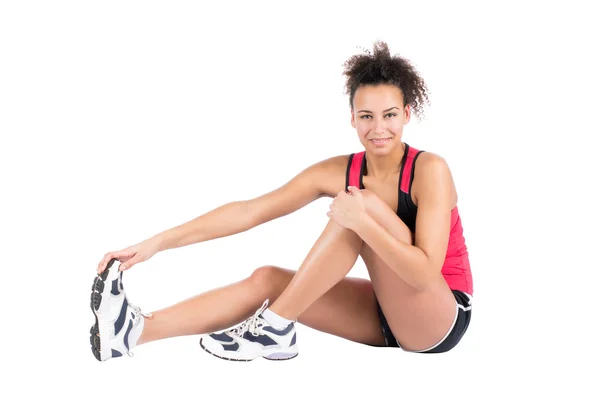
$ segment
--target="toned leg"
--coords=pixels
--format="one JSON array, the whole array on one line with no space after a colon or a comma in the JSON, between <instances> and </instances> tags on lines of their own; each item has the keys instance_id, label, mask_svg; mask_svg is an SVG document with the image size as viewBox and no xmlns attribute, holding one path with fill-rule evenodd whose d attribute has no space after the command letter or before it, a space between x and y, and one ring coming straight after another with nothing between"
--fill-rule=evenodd
<instances>
[{"instance_id":1,"label":"toned leg","mask_svg":"<svg viewBox=\"0 0 600 400\"><path fill-rule=\"evenodd\" d=\"M270 266L257 268L247 279L196 296L159 311L153 312L153 317L145 319L144 330L137 345L164 338L213 332L228 328L241 322L253 314L266 298L275 301L290 283L295 275L296 271ZM357 342L375 346L382 346L384 342L377 313L375 296L370 281L362 279L346 277L336 284L297 318L299 322L312 328Z\"/></svg>"},{"instance_id":2,"label":"toned leg","mask_svg":"<svg viewBox=\"0 0 600 400\"><path fill-rule=\"evenodd\" d=\"M249 317L260 305L269 292L266 286L260 284L254 274L248 278L238 282L200 294L158 311L152 311L152 318L146 318L143 332L138 341L138 345L156 340L172 337L205 333L220 330L236 324Z\"/></svg>"},{"instance_id":3,"label":"toned leg","mask_svg":"<svg viewBox=\"0 0 600 400\"><path fill-rule=\"evenodd\" d=\"M352 231L341 226L334 221L330 220L323 232L306 257L292 280L280 296L269 308L275 313L285 318L294 320L307 309L314 302L338 282L345 277L356 262L362 246L362 240Z\"/></svg>"},{"instance_id":4,"label":"toned leg","mask_svg":"<svg viewBox=\"0 0 600 400\"><path fill-rule=\"evenodd\" d=\"M440 341L448 331L454 320L456 309L456 300L440 272L434 285L425 290L420 291L409 285L403 280L368 246L364 243L361 254L369 273L374 290L390 327L396 338L405 349L413 351L427 349ZM372 218L399 240L412 244L414 240L409 228L400 220L389 206L372 192L363 191L367 209Z\"/></svg>"}]
</instances>

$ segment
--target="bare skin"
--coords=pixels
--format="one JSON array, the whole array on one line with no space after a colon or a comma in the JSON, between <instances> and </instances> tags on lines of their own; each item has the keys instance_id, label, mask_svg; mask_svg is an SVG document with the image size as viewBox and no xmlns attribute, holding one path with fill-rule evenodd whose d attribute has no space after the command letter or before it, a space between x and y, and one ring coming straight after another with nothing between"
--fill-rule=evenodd
<instances>
[{"instance_id":1,"label":"bare skin","mask_svg":"<svg viewBox=\"0 0 600 400\"><path fill-rule=\"evenodd\" d=\"M396 87L381 85L374 87L362 87L356 92L351 120L366 151L368 173L363 178L365 189L356 194L347 194L344 187L348 155L334 157L309 167L281 188L257 198L218 209L160 235L161 249L172 248L239 232L291 213L320 197L333 198L329 222L297 271L271 266L260 267L247 279L199 295L154 313L152 318L145 319L144 330L138 344L176 336L206 333L228 328L246 319L269 297L272 312L322 331L368 345L381 346L384 342L376 307L376 296L392 331L402 346L408 350L421 350L434 345L446 334L454 319L456 307L454 298L441 274L441 267L447 249L450 225L450 212L457 202L456 190L450 173L442 158L432 153L424 153L417 159L411 195L414 203L419 207L414 235L397 216L399 166L404 150L401 138L403 127L410 119L409 106L403 107L402 92ZM371 281L346 277L359 255L363 258ZM239 221L235 215L247 216L235 226L223 225L225 221ZM386 145L377 145L371 139L390 138Z\"/></svg>"}]
</instances>

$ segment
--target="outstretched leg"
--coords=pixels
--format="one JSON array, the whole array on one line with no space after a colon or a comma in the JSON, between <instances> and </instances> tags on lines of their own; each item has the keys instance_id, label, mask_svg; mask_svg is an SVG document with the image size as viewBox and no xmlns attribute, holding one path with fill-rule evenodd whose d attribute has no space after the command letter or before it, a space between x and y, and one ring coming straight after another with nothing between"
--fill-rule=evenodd
<instances>
[{"instance_id":1,"label":"outstretched leg","mask_svg":"<svg viewBox=\"0 0 600 400\"><path fill-rule=\"evenodd\" d=\"M152 318L146 318L143 332L136 345L167 338L179 336L201 334L223 330L244 321L267 299L275 301L292 281L297 271L273 266L264 266L257 269L247 278L238 282L200 294L161 310L152 312ZM308 307L298 318L299 322L314 329L361 343L380 347L385 343L380 327L380 323L377 313L377 303L370 280L351 277L345 277Z\"/></svg>"},{"instance_id":2,"label":"outstretched leg","mask_svg":"<svg viewBox=\"0 0 600 400\"><path fill-rule=\"evenodd\" d=\"M292 281L296 271L273 266L259 267L247 278L235 283L203 293L158 311L154 311L149 318L145 318L124 300L124 294L117 263L106 269L103 279L107 283L102 288L102 298L98 300L100 293L94 293L92 307L107 314L100 319L117 337L113 339L111 333L105 333L101 338L97 323L92 329L92 351L99 360L104 360L127 353L135 346L153 341L177 336L203 334L229 328L247 319L261 305L265 298L275 301ZM316 301L298 317L299 322L314 329L353 341L374 346L383 346L385 342L377 313L377 304L370 280L350 277L345 277ZM129 321L133 322L133 329L128 329ZM110 271L114 272L113 276L107 276Z\"/></svg>"},{"instance_id":3,"label":"outstretched leg","mask_svg":"<svg viewBox=\"0 0 600 400\"><path fill-rule=\"evenodd\" d=\"M261 302L270 294L269 288L263 284L256 272L248 278L229 285L211 290L180 302L158 311L152 312L152 318L146 319L144 330L139 340L138 345L152 341L173 337L206 333L221 330L236 324L247 318L259 307Z\"/></svg>"}]
</instances>

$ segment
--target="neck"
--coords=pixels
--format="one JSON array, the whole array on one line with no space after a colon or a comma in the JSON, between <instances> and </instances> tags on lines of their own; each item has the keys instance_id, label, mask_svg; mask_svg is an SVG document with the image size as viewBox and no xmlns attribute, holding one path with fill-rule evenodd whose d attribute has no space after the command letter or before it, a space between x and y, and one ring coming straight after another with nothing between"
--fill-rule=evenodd
<instances>
[{"instance_id":1,"label":"neck","mask_svg":"<svg viewBox=\"0 0 600 400\"><path fill-rule=\"evenodd\" d=\"M389 176L399 173L400 169L400 164L405 151L405 143L400 143L393 151L386 155L379 155L373 154L367 151L365 154L367 165L367 174L377 179L385 180Z\"/></svg>"}]
</instances>

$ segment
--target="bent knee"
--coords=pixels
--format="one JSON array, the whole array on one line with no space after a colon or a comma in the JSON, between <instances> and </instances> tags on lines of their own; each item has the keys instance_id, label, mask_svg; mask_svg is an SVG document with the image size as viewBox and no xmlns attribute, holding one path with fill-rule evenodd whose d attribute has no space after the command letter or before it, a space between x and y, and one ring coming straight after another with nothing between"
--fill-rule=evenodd
<instances>
[{"instance_id":1,"label":"bent knee","mask_svg":"<svg viewBox=\"0 0 600 400\"><path fill-rule=\"evenodd\" d=\"M293 277L293 273L292 272L276 266L266 265L255 269L248 279L250 281L254 284L263 288L285 288L289 283Z\"/></svg>"},{"instance_id":2,"label":"bent knee","mask_svg":"<svg viewBox=\"0 0 600 400\"><path fill-rule=\"evenodd\" d=\"M363 195L363 201L367 214L394 236L394 237L407 243L414 244L414 235L402 220L398 218L396 212L381 198L375 193L369 190L364 189L360 191Z\"/></svg>"},{"instance_id":3,"label":"bent knee","mask_svg":"<svg viewBox=\"0 0 600 400\"><path fill-rule=\"evenodd\" d=\"M262 284L266 282L272 281L273 276L277 274L277 266L266 265L255 269L252 273L248 279L252 281L257 284Z\"/></svg>"},{"instance_id":4,"label":"bent knee","mask_svg":"<svg viewBox=\"0 0 600 400\"><path fill-rule=\"evenodd\" d=\"M367 189L362 189L361 191L363 198L363 202L368 213L371 210L376 210L381 209L382 206L389 207L377 194Z\"/></svg>"}]
</instances>

